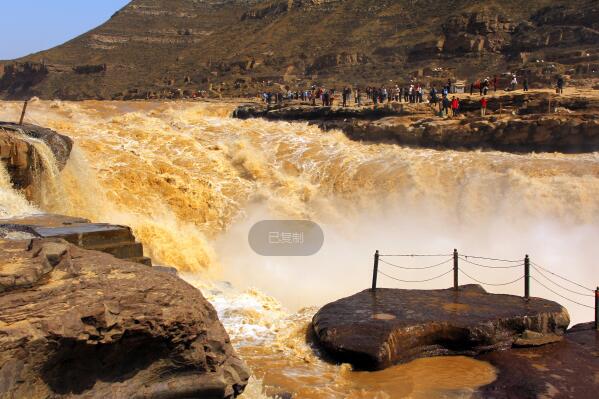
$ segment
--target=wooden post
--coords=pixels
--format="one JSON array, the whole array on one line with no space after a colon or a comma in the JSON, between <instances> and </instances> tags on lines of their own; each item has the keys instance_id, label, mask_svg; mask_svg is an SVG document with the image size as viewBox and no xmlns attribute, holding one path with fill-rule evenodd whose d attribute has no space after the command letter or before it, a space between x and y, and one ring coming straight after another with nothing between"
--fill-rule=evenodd
<instances>
[{"instance_id":1,"label":"wooden post","mask_svg":"<svg viewBox=\"0 0 599 399\"><path fill-rule=\"evenodd\" d=\"M595 291L595 329L598 330L599 330L599 287L597 287Z\"/></svg>"},{"instance_id":2,"label":"wooden post","mask_svg":"<svg viewBox=\"0 0 599 399\"><path fill-rule=\"evenodd\" d=\"M454 249L453 256L453 268L454 286L454 290L458 290L459 283L459 279L458 272L459 271L458 264L458 260L459 258L457 249Z\"/></svg>"},{"instance_id":3,"label":"wooden post","mask_svg":"<svg viewBox=\"0 0 599 399\"><path fill-rule=\"evenodd\" d=\"M22 125L23 123L27 108L28 104L28 101L25 101L23 107L19 123L19 125Z\"/></svg>"},{"instance_id":4,"label":"wooden post","mask_svg":"<svg viewBox=\"0 0 599 399\"><path fill-rule=\"evenodd\" d=\"M373 277L372 280L372 290L375 291L377 287L378 266L379 260L379 252L380 251L376 250L374 257Z\"/></svg>"},{"instance_id":5,"label":"wooden post","mask_svg":"<svg viewBox=\"0 0 599 399\"><path fill-rule=\"evenodd\" d=\"M524 278L525 282L525 298L528 299L530 298L530 260L528 255L526 255L524 260L525 272Z\"/></svg>"}]
</instances>

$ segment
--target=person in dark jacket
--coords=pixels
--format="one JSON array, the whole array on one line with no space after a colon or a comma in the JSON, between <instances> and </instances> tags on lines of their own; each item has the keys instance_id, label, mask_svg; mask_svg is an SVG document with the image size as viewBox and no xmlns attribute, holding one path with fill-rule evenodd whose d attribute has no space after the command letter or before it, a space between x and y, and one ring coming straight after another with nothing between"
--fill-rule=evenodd
<instances>
[{"instance_id":1,"label":"person in dark jacket","mask_svg":"<svg viewBox=\"0 0 599 399\"><path fill-rule=\"evenodd\" d=\"M564 82L564 80L562 76L559 76L557 79L557 94L563 94Z\"/></svg>"},{"instance_id":2,"label":"person in dark jacket","mask_svg":"<svg viewBox=\"0 0 599 399\"><path fill-rule=\"evenodd\" d=\"M348 91L347 87L344 87L342 91L342 105L343 107L347 107Z\"/></svg>"},{"instance_id":3,"label":"person in dark jacket","mask_svg":"<svg viewBox=\"0 0 599 399\"><path fill-rule=\"evenodd\" d=\"M442 102L443 110L443 114L447 116L449 115L449 110L451 106L451 102L448 97L449 96L444 96Z\"/></svg>"},{"instance_id":4,"label":"person in dark jacket","mask_svg":"<svg viewBox=\"0 0 599 399\"><path fill-rule=\"evenodd\" d=\"M433 86L430 92L431 102L432 104L436 104L437 102L437 91L435 87L436 86Z\"/></svg>"}]
</instances>

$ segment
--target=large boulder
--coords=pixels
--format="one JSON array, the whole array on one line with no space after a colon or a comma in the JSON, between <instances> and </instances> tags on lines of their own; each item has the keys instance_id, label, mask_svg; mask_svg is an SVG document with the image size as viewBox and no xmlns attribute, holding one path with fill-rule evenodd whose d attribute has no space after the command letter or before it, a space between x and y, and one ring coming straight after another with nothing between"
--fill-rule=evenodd
<instances>
[{"instance_id":1,"label":"large boulder","mask_svg":"<svg viewBox=\"0 0 599 399\"><path fill-rule=\"evenodd\" d=\"M357 367L372 370L383 369L392 365L423 357L445 355L475 355L483 352L510 348L514 345L521 346L540 345L560 340L569 323L569 316L565 308L554 302L538 298L525 299L519 296L490 294L478 285L465 285L458 289L430 290L381 289L367 290L324 306L313 318L313 327L317 341L334 357Z\"/></svg>"},{"instance_id":2,"label":"large boulder","mask_svg":"<svg viewBox=\"0 0 599 399\"><path fill-rule=\"evenodd\" d=\"M100 252L84 250L58 239L34 239L17 241L0 240L0 387L0 397L31 398L188 398L233 398L242 392L249 378L247 368L235 353L214 309L197 290L174 275L145 266L120 260Z\"/></svg>"}]
</instances>

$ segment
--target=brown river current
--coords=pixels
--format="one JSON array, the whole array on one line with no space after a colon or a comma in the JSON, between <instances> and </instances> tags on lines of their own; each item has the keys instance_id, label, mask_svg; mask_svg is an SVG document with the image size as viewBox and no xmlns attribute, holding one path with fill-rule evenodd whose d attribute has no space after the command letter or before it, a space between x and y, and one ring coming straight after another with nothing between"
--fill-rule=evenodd
<instances>
[{"instance_id":1,"label":"brown river current","mask_svg":"<svg viewBox=\"0 0 599 399\"><path fill-rule=\"evenodd\" d=\"M43 190L37 203L31 204L11 188L5 169L0 170L0 216L13 216L41 211L67 214L131 226L155 263L173 265L214 304L235 345L256 375L243 398L260 398L289 391L299 398L391 398L470 397L476 388L495 380L495 370L489 364L462 357L424 359L376 373L353 372L348 365L332 365L319 359L304 339L316 306L369 287L374 249L387 253L450 253L454 247L467 254L518 259L529 253L534 262L593 287L599 283L599 154L530 154L442 151L353 142L339 132L324 132L307 124L231 119L234 104L141 102L61 102L33 101L28 108L28 121L54 129L73 138L76 144L66 169L59 174L46 146L36 143L47 164ZM325 246L311 258L264 258L253 253L247 243L247 231L257 220L301 218L317 221L325 231ZM592 320L592 311L562 299L533 283L532 294L559 301L568 308L574 323ZM490 270L468 269L472 276L487 282L506 282L518 277L519 270L497 272ZM451 286L451 275L438 280L414 286L380 277L380 286L422 288ZM19 115L21 103L0 103L0 120L15 120ZM488 291L522 295L521 283ZM418 280L436 275L422 271L398 276ZM406 266L426 266L426 261L407 259Z\"/></svg>"}]
</instances>

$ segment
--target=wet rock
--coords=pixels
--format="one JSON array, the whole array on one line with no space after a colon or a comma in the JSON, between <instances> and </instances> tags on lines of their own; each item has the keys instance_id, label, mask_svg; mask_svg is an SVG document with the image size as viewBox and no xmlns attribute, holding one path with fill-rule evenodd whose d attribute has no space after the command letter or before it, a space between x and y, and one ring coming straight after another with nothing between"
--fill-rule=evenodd
<instances>
[{"instance_id":1,"label":"wet rock","mask_svg":"<svg viewBox=\"0 0 599 399\"><path fill-rule=\"evenodd\" d=\"M333 121L346 119L371 120L388 116L399 115L403 114L403 107L399 106L398 109L390 107L370 108L352 108L330 107L303 105L276 105L268 107L262 104L245 104L236 108L233 113L233 117L240 119L259 118L259 117L271 120L280 120L295 121L300 120L316 122L317 121Z\"/></svg>"},{"instance_id":2,"label":"wet rock","mask_svg":"<svg viewBox=\"0 0 599 399\"><path fill-rule=\"evenodd\" d=\"M506 399L511 398L563 398L592 399L596 398L599 391L599 332L594 329L594 323L587 323L573 327L567 331L560 342L536 348L523 348L506 351L483 354L477 358L490 363L498 369L498 377L493 383L481 388L475 397L484 398Z\"/></svg>"},{"instance_id":3,"label":"wet rock","mask_svg":"<svg viewBox=\"0 0 599 399\"><path fill-rule=\"evenodd\" d=\"M233 398L242 392L248 380L248 370L235 353L214 309L197 290L175 276L133 263L122 261L104 253L84 250L60 240L35 239L20 241L0 241L0 360L0 397L39 398L79 397L84 398L167 398L197 397L206 398Z\"/></svg>"},{"instance_id":4,"label":"wet rock","mask_svg":"<svg viewBox=\"0 0 599 399\"><path fill-rule=\"evenodd\" d=\"M22 125L19 125L14 123L0 122L0 131L5 130L3 131L13 132L18 135L29 137L43 141L51 150L57 162L59 169L64 168L69 158L73 145L73 141L68 137L58 133L50 129L26 123Z\"/></svg>"},{"instance_id":5,"label":"wet rock","mask_svg":"<svg viewBox=\"0 0 599 399\"><path fill-rule=\"evenodd\" d=\"M554 302L538 298L525 299L517 296L490 294L477 285L460 286L458 292L452 289L440 290L411 290L387 289L367 290L324 306L313 318L313 328L318 342L332 355L341 361L350 363L357 367L373 370L386 368L394 364L410 361L417 358L444 355L474 355L484 352L511 348L515 343L536 345L560 339L569 324L569 316L565 308Z\"/></svg>"},{"instance_id":6,"label":"wet rock","mask_svg":"<svg viewBox=\"0 0 599 399\"><path fill-rule=\"evenodd\" d=\"M29 199L33 198L35 192L41 185L41 173L46 167L43 162L41 156L32 139L42 140L50 149L60 170L64 168L71 152L73 144L71 139L48 129L28 124L20 125L10 123L0 122L0 162L4 163L15 188L23 190Z\"/></svg>"}]
</instances>

